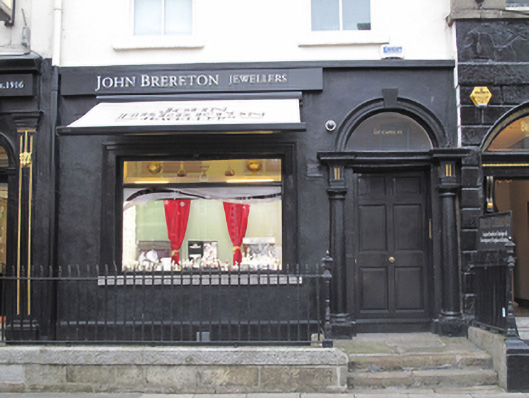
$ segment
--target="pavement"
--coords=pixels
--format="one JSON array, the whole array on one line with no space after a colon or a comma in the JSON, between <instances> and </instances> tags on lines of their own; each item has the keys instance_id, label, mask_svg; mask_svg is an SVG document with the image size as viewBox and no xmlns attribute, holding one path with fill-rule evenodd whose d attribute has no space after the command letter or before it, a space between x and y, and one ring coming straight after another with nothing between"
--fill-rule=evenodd
<instances>
[{"instance_id":1,"label":"pavement","mask_svg":"<svg viewBox=\"0 0 529 398\"><path fill-rule=\"evenodd\" d=\"M529 398L529 393L509 393L497 388L484 388L479 387L475 388L456 389L446 388L437 391L425 389L409 390L404 391L385 389L387 390L374 390L354 392L342 394L298 393L262 393L240 394L158 394L124 393L115 394L103 393L0 393L0 398L386 398L390 397L403 398L424 398L431 397L435 398L439 397L450 398Z\"/></svg>"}]
</instances>

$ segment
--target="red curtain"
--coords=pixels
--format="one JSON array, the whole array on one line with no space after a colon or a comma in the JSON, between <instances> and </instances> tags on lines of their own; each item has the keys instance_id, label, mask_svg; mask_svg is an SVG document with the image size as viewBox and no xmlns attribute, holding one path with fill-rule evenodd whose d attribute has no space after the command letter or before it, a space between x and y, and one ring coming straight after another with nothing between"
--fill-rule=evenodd
<instances>
[{"instance_id":1,"label":"red curtain","mask_svg":"<svg viewBox=\"0 0 529 398\"><path fill-rule=\"evenodd\" d=\"M188 222L191 200L165 200L164 203L165 216L166 220L168 235L170 242L172 252L171 259L173 263L180 263L180 250L186 231Z\"/></svg>"},{"instance_id":2,"label":"red curtain","mask_svg":"<svg viewBox=\"0 0 529 398\"><path fill-rule=\"evenodd\" d=\"M242 245L242 241L246 233L247 226L250 207L248 204L242 204L223 202L228 230L233 246L233 265L242 263L242 253L239 247Z\"/></svg>"}]
</instances>

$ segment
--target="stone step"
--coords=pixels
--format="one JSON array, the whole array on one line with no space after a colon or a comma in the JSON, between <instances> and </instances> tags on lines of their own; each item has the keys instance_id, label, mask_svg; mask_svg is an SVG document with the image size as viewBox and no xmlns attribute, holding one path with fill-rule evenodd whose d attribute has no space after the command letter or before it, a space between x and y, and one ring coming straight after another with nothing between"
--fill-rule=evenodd
<instances>
[{"instance_id":1,"label":"stone step","mask_svg":"<svg viewBox=\"0 0 529 398\"><path fill-rule=\"evenodd\" d=\"M377 372L354 372L350 374L347 380L349 389L364 389L401 388L405 389L427 387L460 387L494 385L497 383L497 373L489 369L436 369L432 370L387 371Z\"/></svg>"},{"instance_id":2,"label":"stone step","mask_svg":"<svg viewBox=\"0 0 529 398\"><path fill-rule=\"evenodd\" d=\"M470 352L467 351L463 352L416 353L395 355L393 354L356 354L349 355L349 371L359 371L366 370L375 372L382 371L415 370L443 369L458 368L467 368L472 367L490 369L492 366L492 359L490 355L482 351Z\"/></svg>"},{"instance_id":3,"label":"stone step","mask_svg":"<svg viewBox=\"0 0 529 398\"><path fill-rule=\"evenodd\" d=\"M516 320L517 327L519 335L522 340L529 340L529 317L517 317Z\"/></svg>"}]
</instances>

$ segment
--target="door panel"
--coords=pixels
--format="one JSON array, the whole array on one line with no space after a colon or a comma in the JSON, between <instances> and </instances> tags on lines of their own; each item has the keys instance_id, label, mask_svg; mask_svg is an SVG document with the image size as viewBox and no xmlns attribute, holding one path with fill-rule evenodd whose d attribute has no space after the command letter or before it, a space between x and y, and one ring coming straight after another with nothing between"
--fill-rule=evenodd
<instances>
[{"instance_id":1,"label":"door panel","mask_svg":"<svg viewBox=\"0 0 529 398\"><path fill-rule=\"evenodd\" d=\"M359 176L358 179L358 192L359 196L364 196L368 195L373 196L384 196L386 193L386 189L385 178L382 176L370 176L366 178Z\"/></svg>"},{"instance_id":2,"label":"door panel","mask_svg":"<svg viewBox=\"0 0 529 398\"><path fill-rule=\"evenodd\" d=\"M387 269L383 268L366 268L361 269L362 291L362 305L364 310L381 311L386 311L388 304L388 280Z\"/></svg>"},{"instance_id":3,"label":"door panel","mask_svg":"<svg viewBox=\"0 0 529 398\"><path fill-rule=\"evenodd\" d=\"M387 222L386 218L387 210L385 205L362 205L359 210L359 221L360 227L363 233L359 238L361 247L363 251L368 251L387 250L387 230L386 228Z\"/></svg>"},{"instance_id":4,"label":"door panel","mask_svg":"<svg viewBox=\"0 0 529 398\"><path fill-rule=\"evenodd\" d=\"M405 194L421 194L422 188L422 178L418 177L393 177L393 189L396 195Z\"/></svg>"},{"instance_id":5,"label":"door panel","mask_svg":"<svg viewBox=\"0 0 529 398\"><path fill-rule=\"evenodd\" d=\"M397 311L406 310L422 310L422 306L424 301L423 296L423 286L422 282L424 278L422 275L423 271L421 267L402 267L404 266L395 269L395 308Z\"/></svg>"},{"instance_id":6,"label":"door panel","mask_svg":"<svg viewBox=\"0 0 529 398\"><path fill-rule=\"evenodd\" d=\"M426 179L423 172L386 174L355 174L356 187L355 206L356 220L355 227L356 243L354 273L355 287L355 310L357 319L396 319L425 318L427 314L427 301L426 292L428 255L428 219L426 211Z\"/></svg>"},{"instance_id":7,"label":"door panel","mask_svg":"<svg viewBox=\"0 0 529 398\"><path fill-rule=\"evenodd\" d=\"M422 215L422 209L420 204L409 204L403 205L399 204L393 206L394 237L395 251L404 250L422 250L422 237L424 221Z\"/></svg>"}]
</instances>

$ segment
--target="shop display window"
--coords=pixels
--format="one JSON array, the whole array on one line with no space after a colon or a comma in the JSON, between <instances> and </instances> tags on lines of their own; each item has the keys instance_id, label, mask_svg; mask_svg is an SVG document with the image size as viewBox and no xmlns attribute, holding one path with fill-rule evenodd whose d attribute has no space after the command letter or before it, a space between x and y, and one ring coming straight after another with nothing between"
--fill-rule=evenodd
<instances>
[{"instance_id":1,"label":"shop display window","mask_svg":"<svg viewBox=\"0 0 529 398\"><path fill-rule=\"evenodd\" d=\"M193 5L193 0L134 0L134 35L161 36L179 35L192 33Z\"/></svg>"},{"instance_id":2,"label":"shop display window","mask_svg":"<svg viewBox=\"0 0 529 398\"><path fill-rule=\"evenodd\" d=\"M529 148L529 116L524 116L512 122L499 132L486 149L488 151L496 152L507 151L527 151Z\"/></svg>"},{"instance_id":3,"label":"shop display window","mask_svg":"<svg viewBox=\"0 0 529 398\"><path fill-rule=\"evenodd\" d=\"M363 30L371 30L370 4L370 0L311 0L311 25L313 31L340 31Z\"/></svg>"},{"instance_id":4,"label":"shop display window","mask_svg":"<svg viewBox=\"0 0 529 398\"><path fill-rule=\"evenodd\" d=\"M163 271L167 272L200 270L235 271L280 270L282 266L282 163L280 159L226 159L222 160L183 160L123 161L123 206L122 261L124 271Z\"/></svg>"},{"instance_id":5,"label":"shop display window","mask_svg":"<svg viewBox=\"0 0 529 398\"><path fill-rule=\"evenodd\" d=\"M355 151L427 151L433 148L432 143L427 132L420 124L410 117L394 112L382 112L368 118L359 124L353 132L347 144L347 149Z\"/></svg>"}]
</instances>

